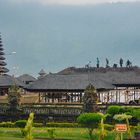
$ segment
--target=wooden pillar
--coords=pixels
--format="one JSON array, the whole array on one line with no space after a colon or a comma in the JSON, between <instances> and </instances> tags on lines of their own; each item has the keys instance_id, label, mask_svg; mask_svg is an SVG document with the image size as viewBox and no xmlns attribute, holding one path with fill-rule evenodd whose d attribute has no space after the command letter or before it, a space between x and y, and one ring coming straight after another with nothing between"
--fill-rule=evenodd
<instances>
[{"instance_id":1,"label":"wooden pillar","mask_svg":"<svg viewBox=\"0 0 140 140\"><path fill-rule=\"evenodd\" d=\"M120 91L118 91L119 93L118 92L119 96L118 98L119 98L118 102L120 103Z\"/></svg>"},{"instance_id":2,"label":"wooden pillar","mask_svg":"<svg viewBox=\"0 0 140 140\"><path fill-rule=\"evenodd\" d=\"M134 100L136 100L136 91L135 93L136 87L134 87Z\"/></svg>"},{"instance_id":3,"label":"wooden pillar","mask_svg":"<svg viewBox=\"0 0 140 140\"><path fill-rule=\"evenodd\" d=\"M108 91L107 96L107 103L109 103L109 99L110 95Z\"/></svg>"},{"instance_id":4,"label":"wooden pillar","mask_svg":"<svg viewBox=\"0 0 140 140\"><path fill-rule=\"evenodd\" d=\"M82 93L80 91L80 104L82 101Z\"/></svg>"},{"instance_id":5,"label":"wooden pillar","mask_svg":"<svg viewBox=\"0 0 140 140\"><path fill-rule=\"evenodd\" d=\"M45 93L45 103L47 102L47 98L46 97L47 97L47 93Z\"/></svg>"},{"instance_id":6,"label":"wooden pillar","mask_svg":"<svg viewBox=\"0 0 140 140\"><path fill-rule=\"evenodd\" d=\"M73 93L71 93L71 102L73 102Z\"/></svg>"},{"instance_id":7,"label":"wooden pillar","mask_svg":"<svg viewBox=\"0 0 140 140\"><path fill-rule=\"evenodd\" d=\"M40 98L41 94L39 91L39 104L41 101L41 96Z\"/></svg>"},{"instance_id":8,"label":"wooden pillar","mask_svg":"<svg viewBox=\"0 0 140 140\"><path fill-rule=\"evenodd\" d=\"M103 93L101 93L101 97L102 101L100 101L104 103L103 98Z\"/></svg>"},{"instance_id":9,"label":"wooden pillar","mask_svg":"<svg viewBox=\"0 0 140 140\"><path fill-rule=\"evenodd\" d=\"M54 103L54 98L53 93L51 93L52 103Z\"/></svg>"},{"instance_id":10,"label":"wooden pillar","mask_svg":"<svg viewBox=\"0 0 140 140\"><path fill-rule=\"evenodd\" d=\"M68 102L68 95L69 94L65 93L66 98L65 102Z\"/></svg>"},{"instance_id":11,"label":"wooden pillar","mask_svg":"<svg viewBox=\"0 0 140 140\"><path fill-rule=\"evenodd\" d=\"M116 104L118 101L118 97L117 86L116 89Z\"/></svg>"}]
</instances>

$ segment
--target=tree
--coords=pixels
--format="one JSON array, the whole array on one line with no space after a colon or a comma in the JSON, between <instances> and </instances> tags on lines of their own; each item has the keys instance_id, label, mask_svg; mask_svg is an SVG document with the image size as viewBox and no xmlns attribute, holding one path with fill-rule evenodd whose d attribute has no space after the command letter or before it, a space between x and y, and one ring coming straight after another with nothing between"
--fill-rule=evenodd
<instances>
[{"instance_id":1,"label":"tree","mask_svg":"<svg viewBox=\"0 0 140 140\"><path fill-rule=\"evenodd\" d=\"M18 110L20 103L20 96L21 98L19 87L18 87L15 85L14 85L10 87L8 94L8 101L10 108L11 112L12 111Z\"/></svg>"},{"instance_id":2,"label":"tree","mask_svg":"<svg viewBox=\"0 0 140 140\"><path fill-rule=\"evenodd\" d=\"M106 132L104 122L105 117L104 114L100 113L102 116L100 124L100 133L99 140L103 140L106 134Z\"/></svg>"},{"instance_id":3,"label":"tree","mask_svg":"<svg viewBox=\"0 0 140 140\"><path fill-rule=\"evenodd\" d=\"M90 140L92 140L92 135L93 129L94 129L98 128L99 124L101 121L101 120L103 117L101 113L85 113L81 114L77 119L77 122L83 126L88 129L88 132Z\"/></svg>"},{"instance_id":4,"label":"tree","mask_svg":"<svg viewBox=\"0 0 140 140\"><path fill-rule=\"evenodd\" d=\"M32 131L33 121L34 117L34 113L30 113L29 117L24 130L25 130L26 134L25 138L28 140L33 140Z\"/></svg>"},{"instance_id":5,"label":"tree","mask_svg":"<svg viewBox=\"0 0 140 140\"><path fill-rule=\"evenodd\" d=\"M97 109L97 103L98 99L97 92L94 86L90 84L86 87L84 97L83 96L84 103L84 111L87 112L97 112L98 107Z\"/></svg>"}]
</instances>

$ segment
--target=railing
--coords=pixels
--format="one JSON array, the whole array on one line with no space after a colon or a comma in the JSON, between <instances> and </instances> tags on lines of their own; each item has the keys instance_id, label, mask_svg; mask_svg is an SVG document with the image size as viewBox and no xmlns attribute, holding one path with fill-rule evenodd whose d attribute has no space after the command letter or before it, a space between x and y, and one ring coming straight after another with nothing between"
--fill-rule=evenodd
<instances>
[{"instance_id":1,"label":"railing","mask_svg":"<svg viewBox=\"0 0 140 140\"><path fill-rule=\"evenodd\" d=\"M45 103L47 104L25 104L20 106L23 114L28 114L32 112L35 112L33 113L40 115L38 114L54 115L63 115L74 116L74 115L76 116L82 113L83 111L83 104L81 103L73 103L75 104L67 103L59 103L55 104L49 103ZM108 106L113 105L119 105L127 107L133 107L140 108L140 104L132 104L134 105L130 104L100 104L97 106L101 109L99 110L106 110ZM5 114L7 111L9 107L8 108L8 104L0 104L0 114Z\"/></svg>"},{"instance_id":2,"label":"railing","mask_svg":"<svg viewBox=\"0 0 140 140\"><path fill-rule=\"evenodd\" d=\"M64 115L71 116L76 116L82 113L83 111L83 105L81 104L73 104L75 105L70 104L66 105L67 104L25 104L20 106L23 114L28 114L32 112L33 112L38 115L40 114L41 116L41 114L50 115L62 115L66 116ZM0 114L5 114L7 111L9 107L8 108L8 104L0 104Z\"/></svg>"},{"instance_id":3,"label":"railing","mask_svg":"<svg viewBox=\"0 0 140 140\"><path fill-rule=\"evenodd\" d=\"M60 107L25 107L23 108L22 108L24 113L26 114L30 114L28 113L35 112L33 113L38 114L53 115L65 115L76 116L82 113L82 109L80 108L70 108L64 107L66 108Z\"/></svg>"}]
</instances>

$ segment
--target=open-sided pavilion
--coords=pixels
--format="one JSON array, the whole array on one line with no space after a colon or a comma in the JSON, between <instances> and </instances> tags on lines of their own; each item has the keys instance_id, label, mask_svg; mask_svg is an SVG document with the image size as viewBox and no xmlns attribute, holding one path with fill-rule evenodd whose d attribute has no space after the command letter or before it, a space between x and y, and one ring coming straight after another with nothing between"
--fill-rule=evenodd
<instances>
[{"instance_id":1,"label":"open-sided pavilion","mask_svg":"<svg viewBox=\"0 0 140 140\"><path fill-rule=\"evenodd\" d=\"M83 97L85 88L90 84L92 84L97 89L98 97L98 102L105 103L123 103L128 104L137 101L137 104L138 103L140 96L140 68L137 67L121 68L76 68L72 67L64 70L56 74L49 74L45 76L45 77L35 81L27 87L26 86L26 90L30 92L34 92L39 94L39 102L48 103L60 103L64 102L71 103L75 103L73 102L79 103L83 101Z\"/></svg>"}]
</instances>

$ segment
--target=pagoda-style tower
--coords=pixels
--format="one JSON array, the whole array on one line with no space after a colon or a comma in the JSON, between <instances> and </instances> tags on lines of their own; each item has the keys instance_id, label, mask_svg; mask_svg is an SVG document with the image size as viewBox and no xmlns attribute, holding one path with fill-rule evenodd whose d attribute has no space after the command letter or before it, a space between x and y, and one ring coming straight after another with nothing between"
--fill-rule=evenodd
<instances>
[{"instance_id":1,"label":"pagoda-style tower","mask_svg":"<svg viewBox=\"0 0 140 140\"><path fill-rule=\"evenodd\" d=\"M45 71L43 70L45 69L40 69L42 70L38 73L39 75L38 79L40 79L46 76L47 75Z\"/></svg>"},{"instance_id":2,"label":"pagoda-style tower","mask_svg":"<svg viewBox=\"0 0 140 140\"><path fill-rule=\"evenodd\" d=\"M4 51L1 37L1 33L0 36L0 75L6 74L6 73L10 71L5 67L7 64L4 60L5 60L5 56L4 58L5 53L2 51Z\"/></svg>"}]
</instances>

